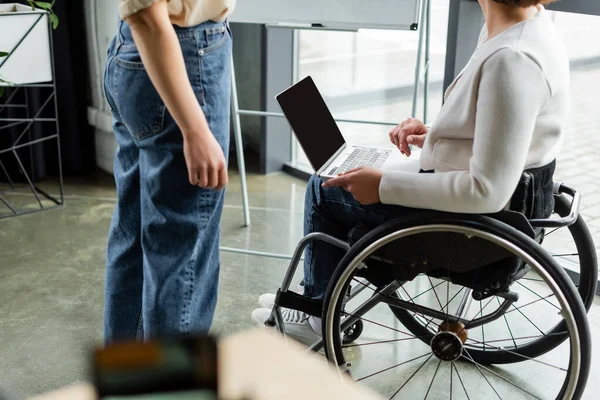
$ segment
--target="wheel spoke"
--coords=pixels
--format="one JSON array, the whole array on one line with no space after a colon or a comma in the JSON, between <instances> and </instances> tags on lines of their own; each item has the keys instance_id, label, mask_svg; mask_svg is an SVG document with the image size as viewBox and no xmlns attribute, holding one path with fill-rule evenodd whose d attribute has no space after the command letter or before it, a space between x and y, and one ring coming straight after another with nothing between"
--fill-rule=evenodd
<instances>
[{"instance_id":1,"label":"wheel spoke","mask_svg":"<svg viewBox=\"0 0 600 400\"><path fill-rule=\"evenodd\" d=\"M419 339L418 337L409 337L411 338L394 339L381 341L373 342L362 343L358 344L354 344L344 345L343 348L362 347L380 344L394 343L399 342L412 340Z\"/></svg>"},{"instance_id":2,"label":"wheel spoke","mask_svg":"<svg viewBox=\"0 0 600 400\"><path fill-rule=\"evenodd\" d=\"M544 300L544 299L540 299L527 303L522 306L518 307L514 306L514 310L510 310L505 313L506 314L508 314L515 311L521 310L526 307L528 306ZM552 297L556 295L554 294L553 294L546 296L545 299Z\"/></svg>"},{"instance_id":3,"label":"wheel spoke","mask_svg":"<svg viewBox=\"0 0 600 400\"><path fill-rule=\"evenodd\" d=\"M568 332L557 332L559 333L545 334L546 335L530 336L518 337L511 339L508 338L504 339L489 340L485 342L487 343L496 343L507 342L512 340L516 341L530 339L537 339L545 337L566 335L565 334ZM466 340L470 341L474 341L474 339L469 338Z\"/></svg>"},{"instance_id":4,"label":"wheel spoke","mask_svg":"<svg viewBox=\"0 0 600 400\"><path fill-rule=\"evenodd\" d=\"M554 229L548 233L544 234L544 237L546 237L550 235L560 229L560 227Z\"/></svg>"},{"instance_id":5,"label":"wheel spoke","mask_svg":"<svg viewBox=\"0 0 600 400\"><path fill-rule=\"evenodd\" d=\"M418 337L410 333L405 332L389 326L367 319L366 318L357 316L347 312L344 312L345 315L356 318L363 321L391 330L395 332L400 333L414 339L415 338L424 338L428 336L426 336Z\"/></svg>"},{"instance_id":6,"label":"wheel spoke","mask_svg":"<svg viewBox=\"0 0 600 400\"><path fill-rule=\"evenodd\" d=\"M480 312L479 312L472 318L473 320L477 318L479 315L483 316L483 312L493 300L493 296L486 304L487 305L483 306L482 305L480 301Z\"/></svg>"},{"instance_id":7,"label":"wheel spoke","mask_svg":"<svg viewBox=\"0 0 600 400\"><path fill-rule=\"evenodd\" d=\"M407 385L410 381L422 368L433 356L433 354L429 354L431 355L426 359L424 363L419 366L419 367L408 379L392 396L390 399L391 400ZM424 356L422 356L418 358L422 358Z\"/></svg>"},{"instance_id":8,"label":"wheel spoke","mask_svg":"<svg viewBox=\"0 0 600 400\"><path fill-rule=\"evenodd\" d=\"M565 253L561 254L552 254L552 257L578 257L579 255L579 253Z\"/></svg>"},{"instance_id":9,"label":"wheel spoke","mask_svg":"<svg viewBox=\"0 0 600 400\"><path fill-rule=\"evenodd\" d=\"M430 324L434 319L435 318L430 319L425 316L422 310L417 303L416 304L410 295L402 285L402 289L406 294L409 298L409 301L413 303L417 308L419 311L417 314L424 319L430 321ZM439 324L434 323L435 326L436 324L439 329Z\"/></svg>"},{"instance_id":10,"label":"wheel spoke","mask_svg":"<svg viewBox=\"0 0 600 400\"><path fill-rule=\"evenodd\" d=\"M482 339L484 343L485 344L485 332L484 325L481 326L482 335ZM482 304L480 301L480 312L483 317L483 311ZM484 346L484 352L485 350L485 345ZM491 301L487 303L489 304ZM486 305L487 307L487 304Z\"/></svg>"},{"instance_id":11,"label":"wheel spoke","mask_svg":"<svg viewBox=\"0 0 600 400\"><path fill-rule=\"evenodd\" d=\"M438 303L440 307L440 311L443 312L444 312L442 304L439 297L437 293L434 288L434 290L433 291L437 300ZM432 280L428 275L428 279L432 287L433 289L434 287ZM448 316L446 312L446 321L448 320Z\"/></svg>"},{"instance_id":12,"label":"wheel spoke","mask_svg":"<svg viewBox=\"0 0 600 400\"><path fill-rule=\"evenodd\" d=\"M423 295L433 290L435 291L435 287L436 288L442 285L444 283L443 281L431 288L430 288L414 297L411 297L411 298L413 301Z\"/></svg>"},{"instance_id":13,"label":"wheel spoke","mask_svg":"<svg viewBox=\"0 0 600 400\"><path fill-rule=\"evenodd\" d=\"M545 281L541 279L529 278L524 277L522 278L521 279L521 280L525 280L539 282L543 282Z\"/></svg>"},{"instance_id":14,"label":"wheel spoke","mask_svg":"<svg viewBox=\"0 0 600 400\"><path fill-rule=\"evenodd\" d=\"M508 321L506 317L506 314L503 314L503 318L505 322L510 335L513 342L515 348L517 348L517 345ZM499 306L501 306L500 300L497 298L496 297Z\"/></svg>"},{"instance_id":15,"label":"wheel spoke","mask_svg":"<svg viewBox=\"0 0 600 400\"><path fill-rule=\"evenodd\" d=\"M501 352L505 352L519 357L525 360L531 361L550 367L554 368L563 372L568 372L568 370L564 368L542 361L529 357L525 356L513 351L505 349L501 347L497 346L491 346L482 342L480 342L474 339L468 339L476 343L481 344L487 347L493 349L498 350Z\"/></svg>"},{"instance_id":16,"label":"wheel spoke","mask_svg":"<svg viewBox=\"0 0 600 400\"><path fill-rule=\"evenodd\" d=\"M498 397L499 398L502 400L502 398L496 390L489 380L485 375L478 364L479 363L476 363L468 353L466 349L465 350L466 354L467 352L468 358L476 367L482 376ZM463 357L465 357L464 354Z\"/></svg>"},{"instance_id":17,"label":"wheel spoke","mask_svg":"<svg viewBox=\"0 0 600 400\"><path fill-rule=\"evenodd\" d=\"M561 309L552 303L548 301L548 300L537 293L531 289L521 283L517 281L517 285L518 284L524 288L538 297L539 297L539 299L544 301L551 305L558 310L561 311Z\"/></svg>"},{"instance_id":18,"label":"wheel spoke","mask_svg":"<svg viewBox=\"0 0 600 400\"><path fill-rule=\"evenodd\" d=\"M545 332L540 329L536 324L532 322L530 318L525 315L520 309L516 309L516 308L513 304L512 307L515 307L516 310L529 322L544 336L545 336Z\"/></svg>"},{"instance_id":19,"label":"wheel spoke","mask_svg":"<svg viewBox=\"0 0 600 400\"><path fill-rule=\"evenodd\" d=\"M473 363L480 372L481 374L490 385L499 398L501 398L497 391L493 387L489 381L485 376L481 370L482 369L508 383L533 397L537 399L542 400L542 399L528 391L521 386L502 376L481 364L477 363L470 355L465 349L467 356L461 356L464 358Z\"/></svg>"},{"instance_id":20,"label":"wheel spoke","mask_svg":"<svg viewBox=\"0 0 600 400\"><path fill-rule=\"evenodd\" d=\"M446 304L442 310L440 311L444 312L444 310L443 309L447 309L449 305L465 288L466 287L461 287L461 288ZM428 319L426 318L428 321L426 325L425 324L425 329L427 329L431 323L436 318L430 318ZM447 315L447 310L446 313Z\"/></svg>"},{"instance_id":21,"label":"wheel spoke","mask_svg":"<svg viewBox=\"0 0 600 400\"><path fill-rule=\"evenodd\" d=\"M410 363L417 360L421 359L429 355L429 356L425 362L425 363L430 360L433 355L434 354L427 353L425 354L420 356L401 363L392 366L364 377L357 379L357 382L359 382L370 378L374 376L390 370ZM420 366L419 369L421 368Z\"/></svg>"},{"instance_id":22,"label":"wheel spoke","mask_svg":"<svg viewBox=\"0 0 600 400\"><path fill-rule=\"evenodd\" d=\"M452 400L453 396L453 362L450 366L450 370L451 374L450 379L450 400Z\"/></svg>"},{"instance_id":23,"label":"wheel spoke","mask_svg":"<svg viewBox=\"0 0 600 400\"><path fill-rule=\"evenodd\" d=\"M458 370L458 368L455 364L455 362L451 362L453 363L451 364L454 368L457 374L457 376L459 380L467 398L467 400L470 400L469 396L463 381Z\"/></svg>"},{"instance_id":24,"label":"wheel spoke","mask_svg":"<svg viewBox=\"0 0 600 400\"><path fill-rule=\"evenodd\" d=\"M391 297L388 295L384 294L380 291L376 289L373 289L368 285L363 282L357 280L357 284L358 283L372 290L374 293L379 295L383 297ZM411 301L417 308L421 313L420 314L423 318L427 320L427 318L424 314L422 310L420 308L414 301L403 286L401 286L401 287L410 299L409 301ZM358 318L366 320L365 321L373 323L377 325L381 325L372 321L369 321L361 317L356 317ZM388 327L386 326L382 325L380 326L385 327L394 330L396 329ZM353 315L346 313L349 315L353 316ZM405 332L397 331L403 333Z\"/></svg>"},{"instance_id":25,"label":"wheel spoke","mask_svg":"<svg viewBox=\"0 0 600 400\"><path fill-rule=\"evenodd\" d=\"M427 391L425 396L424 400L426 400L430 392L436 377L442 362L441 359L438 364L434 374Z\"/></svg>"}]
</instances>

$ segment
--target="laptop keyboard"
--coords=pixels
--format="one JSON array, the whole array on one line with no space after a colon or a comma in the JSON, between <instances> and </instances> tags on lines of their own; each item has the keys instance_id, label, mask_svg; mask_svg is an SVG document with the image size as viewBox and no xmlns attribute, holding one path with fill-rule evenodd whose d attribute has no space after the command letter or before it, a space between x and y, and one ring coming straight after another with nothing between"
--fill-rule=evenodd
<instances>
[{"instance_id":1,"label":"laptop keyboard","mask_svg":"<svg viewBox=\"0 0 600 400\"><path fill-rule=\"evenodd\" d=\"M353 169L364 166L376 168L380 168L388 157L391 152L390 150L361 147L355 147L351 154L346 159L340 167L333 167L330 171L328 175L333 176L341 174Z\"/></svg>"}]
</instances>

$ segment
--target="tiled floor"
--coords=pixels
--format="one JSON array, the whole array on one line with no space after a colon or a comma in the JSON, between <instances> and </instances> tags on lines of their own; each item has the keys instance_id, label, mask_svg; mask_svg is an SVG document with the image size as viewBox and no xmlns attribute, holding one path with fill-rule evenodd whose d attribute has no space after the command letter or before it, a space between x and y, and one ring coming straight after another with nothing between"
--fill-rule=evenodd
<instances>
[{"instance_id":1,"label":"tiled floor","mask_svg":"<svg viewBox=\"0 0 600 400\"><path fill-rule=\"evenodd\" d=\"M65 208L0 221L0 384L1 388L20 397L42 392L87 378L89 346L100 342L102 333L104 254L107 231L114 203L114 190L110 178L94 181L68 182ZM249 181L253 223L250 228L242 228L241 196L237 178L233 177L227 197L222 233L222 246L287 254L291 253L302 234L304 182L291 178L283 173L267 176L251 176ZM249 314L255 308L257 296L280 286L287 261L224 252L222 256L221 286L214 331L222 336L251 328ZM590 314L594 340L600 339L600 302L596 302ZM593 399L600 388L599 383L591 379L585 398ZM594 357L591 378L600 375L600 357ZM429 384L430 377L415 381L420 388ZM16 200L24 200L23 196L14 196Z\"/></svg>"}]
</instances>

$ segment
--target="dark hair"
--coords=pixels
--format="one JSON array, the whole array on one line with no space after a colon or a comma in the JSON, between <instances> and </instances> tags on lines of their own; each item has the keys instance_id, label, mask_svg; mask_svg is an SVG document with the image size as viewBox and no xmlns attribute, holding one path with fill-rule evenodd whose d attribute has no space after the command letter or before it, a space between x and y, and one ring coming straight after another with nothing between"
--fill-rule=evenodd
<instances>
[{"instance_id":1,"label":"dark hair","mask_svg":"<svg viewBox=\"0 0 600 400\"><path fill-rule=\"evenodd\" d=\"M556 0L493 0L494 2L509 5L511 6L526 7L542 4L542 5L546 5L553 2L558 1Z\"/></svg>"}]
</instances>

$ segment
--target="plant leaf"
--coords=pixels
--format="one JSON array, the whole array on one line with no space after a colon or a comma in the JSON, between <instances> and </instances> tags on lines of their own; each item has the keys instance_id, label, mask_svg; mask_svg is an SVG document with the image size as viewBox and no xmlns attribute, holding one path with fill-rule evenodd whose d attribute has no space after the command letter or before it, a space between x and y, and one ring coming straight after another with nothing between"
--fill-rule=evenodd
<instances>
[{"instance_id":1,"label":"plant leaf","mask_svg":"<svg viewBox=\"0 0 600 400\"><path fill-rule=\"evenodd\" d=\"M57 28L59 24L59 19L57 15L53 14L52 13L49 17L50 21L52 25L53 29L57 29Z\"/></svg>"},{"instance_id":2,"label":"plant leaf","mask_svg":"<svg viewBox=\"0 0 600 400\"><path fill-rule=\"evenodd\" d=\"M34 1L35 5L40 8L43 9L47 10L51 10L52 6L52 4L48 2L38 1Z\"/></svg>"},{"instance_id":3,"label":"plant leaf","mask_svg":"<svg viewBox=\"0 0 600 400\"><path fill-rule=\"evenodd\" d=\"M0 57L5 57L9 55L9 53L1 51L0 52Z\"/></svg>"}]
</instances>

